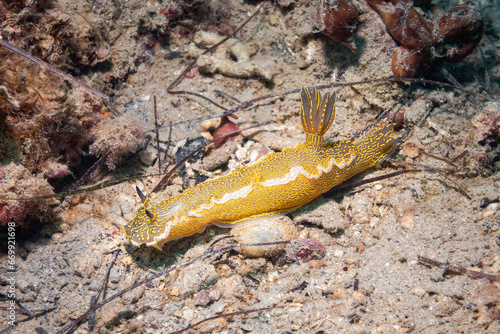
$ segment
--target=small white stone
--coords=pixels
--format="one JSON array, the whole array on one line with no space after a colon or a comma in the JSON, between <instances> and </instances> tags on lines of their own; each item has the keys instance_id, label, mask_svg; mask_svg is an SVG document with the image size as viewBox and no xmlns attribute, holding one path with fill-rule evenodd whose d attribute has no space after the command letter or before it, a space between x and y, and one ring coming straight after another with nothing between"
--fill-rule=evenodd
<instances>
[{"instance_id":1,"label":"small white stone","mask_svg":"<svg viewBox=\"0 0 500 334\"><path fill-rule=\"evenodd\" d=\"M194 314L194 310L190 309L184 309L182 312L181 317L186 320L189 321L190 321L194 318L195 312Z\"/></svg>"},{"instance_id":2,"label":"small white stone","mask_svg":"<svg viewBox=\"0 0 500 334\"><path fill-rule=\"evenodd\" d=\"M335 250L334 252L334 256L337 257L341 257L345 254L344 253L343 251L338 249L339 250Z\"/></svg>"},{"instance_id":3,"label":"small white stone","mask_svg":"<svg viewBox=\"0 0 500 334\"><path fill-rule=\"evenodd\" d=\"M128 221L132 220L135 216L135 211L134 213L135 205L135 199L130 196L124 195L120 195L117 200L122 215L124 219Z\"/></svg>"},{"instance_id":4,"label":"small white stone","mask_svg":"<svg viewBox=\"0 0 500 334\"><path fill-rule=\"evenodd\" d=\"M370 220L369 226L372 228L373 228L378 225L379 221L380 223L380 218L376 217L372 217Z\"/></svg>"},{"instance_id":5,"label":"small white stone","mask_svg":"<svg viewBox=\"0 0 500 334\"><path fill-rule=\"evenodd\" d=\"M139 159L145 166L151 166L155 160L157 155L147 151L148 150L142 150L138 153Z\"/></svg>"},{"instance_id":6,"label":"small white stone","mask_svg":"<svg viewBox=\"0 0 500 334\"><path fill-rule=\"evenodd\" d=\"M268 273L268 280L269 282L273 282L277 279L278 275L277 271L272 271Z\"/></svg>"},{"instance_id":7,"label":"small white stone","mask_svg":"<svg viewBox=\"0 0 500 334\"><path fill-rule=\"evenodd\" d=\"M419 297L423 297L426 293L426 292L421 286L415 288L411 291L413 295L415 295Z\"/></svg>"},{"instance_id":8,"label":"small white stone","mask_svg":"<svg viewBox=\"0 0 500 334\"><path fill-rule=\"evenodd\" d=\"M482 215L484 216L482 217L487 217L492 215L496 213L500 207L500 203L492 203L488 205Z\"/></svg>"},{"instance_id":9,"label":"small white stone","mask_svg":"<svg viewBox=\"0 0 500 334\"><path fill-rule=\"evenodd\" d=\"M240 147L235 153L236 158L240 160L245 160L248 155L248 149L245 147Z\"/></svg>"},{"instance_id":10,"label":"small white stone","mask_svg":"<svg viewBox=\"0 0 500 334\"><path fill-rule=\"evenodd\" d=\"M252 162L255 162L257 159L259 155L259 152L257 151L252 151L250 154L249 160Z\"/></svg>"}]
</instances>

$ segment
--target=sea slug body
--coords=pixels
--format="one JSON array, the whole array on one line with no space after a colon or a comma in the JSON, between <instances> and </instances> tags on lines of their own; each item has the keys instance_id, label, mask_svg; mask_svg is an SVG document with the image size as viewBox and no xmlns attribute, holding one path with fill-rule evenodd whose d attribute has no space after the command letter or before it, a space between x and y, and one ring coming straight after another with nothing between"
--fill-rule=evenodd
<instances>
[{"instance_id":1,"label":"sea slug body","mask_svg":"<svg viewBox=\"0 0 500 334\"><path fill-rule=\"evenodd\" d=\"M291 212L353 176L383 161L393 150L395 145L400 142L393 132L394 124L389 125L357 142L346 140L329 143L324 142L323 136L334 120L336 94L323 96L314 88L306 88L301 90L301 122L306 135L306 140L294 148L286 149L279 153L271 153L252 165L235 170L231 173L202 183L177 196L165 200L158 204L154 203L138 190L142 203L136 212L136 217L122 229L133 245L139 246L143 244L161 249L164 243L202 231L210 223L225 227L233 227L238 223L259 217L283 214Z\"/></svg>"}]
</instances>

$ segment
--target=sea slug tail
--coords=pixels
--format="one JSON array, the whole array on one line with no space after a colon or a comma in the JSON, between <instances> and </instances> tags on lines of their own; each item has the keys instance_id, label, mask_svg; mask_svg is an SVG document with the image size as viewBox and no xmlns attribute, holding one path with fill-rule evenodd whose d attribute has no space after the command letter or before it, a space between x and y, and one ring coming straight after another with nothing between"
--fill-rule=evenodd
<instances>
[{"instance_id":1,"label":"sea slug tail","mask_svg":"<svg viewBox=\"0 0 500 334\"><path fill-rule=\"evenodd\" d=\"M307 88L302 88L301 93L301 111L300 111L302 127L307 134L323 136L331 125L335 117L335 108L336 94L325 94L323 97L315 87Z\"/></svg>"},{"instance_id":2,"label":"sea slug tail","mask_svg":"<svg viewBox=\"0 0 500 334\"><path fill-rule=\"evenodd\" d=\"M396 135L394 132L394 128L395 124L390 124L379 130L374 132L365 138L365 139L355 143L362 155L366 156L366 160L369 160L369 165L373 166L382 162L393 152L396 147L396 145L402 142Z\"/></svg>"}]
</instances>

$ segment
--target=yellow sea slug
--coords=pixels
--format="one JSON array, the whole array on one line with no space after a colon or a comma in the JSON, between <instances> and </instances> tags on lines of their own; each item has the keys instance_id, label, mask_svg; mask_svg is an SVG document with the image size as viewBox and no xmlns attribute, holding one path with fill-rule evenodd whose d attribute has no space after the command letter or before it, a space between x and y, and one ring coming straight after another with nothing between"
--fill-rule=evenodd
<instances>
[{"instance_id":1,"label":"yellow sea slug","mask_svg":"<svg viewBox=\"0 0 500 334\"><path fill-rule=\"evenodd\" d=\"M269 154L253 165L235 170L229 174L202 183L177 196L165 200L158 204L154 203L137 189L143 203L136 212L136 217L123 228L126 237L136 246L143 244L161 249L165 242L190 235L201 231L210 223L225 227L230 227L237 223L258 217L289 213L358 173L383 161L393 150L395 145L400 142L393 132L393 123L357 142L346 140L325 144L323 136L334 120L336 94L323 96L314 88L306 88L301 90L301 107L300 114L302 126L306 133L306 140L294 148L284 150L280 153Z\"/></svg>"}]
</instances>

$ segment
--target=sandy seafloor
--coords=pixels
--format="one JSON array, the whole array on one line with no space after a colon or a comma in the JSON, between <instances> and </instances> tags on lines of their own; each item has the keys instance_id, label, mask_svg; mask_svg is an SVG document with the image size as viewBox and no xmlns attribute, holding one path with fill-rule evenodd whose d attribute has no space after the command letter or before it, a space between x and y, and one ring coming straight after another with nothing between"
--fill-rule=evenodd
<instances>
[{"instance_id":1,"label":"sandy seafloor","mask_svg":"<svg viewBox=\"0 0 500 334\"><path fill-rule=\"evenodd\" d=\"M96 313L93 333L169 333L215 315L279 305L271 310L207 321L188 333L500 333L500 283L451 273L419 263L417 255L473 270L500 275L499 203L482 207L483 202L498 198L500 182L497 146L478 145L477 115L488 109L499 115L499 57L500 47L498 17L499 10L494 1L481 1L488 30L480 45L487 60L493 98L473 97L456 90L415 84L400 104L405 108L405 130L410 130L407 140L433 155L451 159L468 149L468 158L457 162L460 172L447 174L471 194L471 201L451 182L432 172L406 174L363 186L354 193L321 197L290 215L303 239L314 238L325 246L325 255L320 261L280 264L274 259L250 259L233 252L215 261L204 260L149 283L108 304ZM16 297L26 309L57 308L33 319L17 314L18 325L9 327L4 312L0 321L1 333L35 333L37 326L53 334L84 312L99 289L115 247L121 248L111 271L106 297L158 271L203 253L214 239L230 231L211 226L204 233L168 243L162 251L129 245L119 228L133 216L133 209L139 202L134 186L150 192L160 177L149 177L71 198L67 207L18 243ZM262 71L273 75L272 84L254 75L249 78L230 78L227 73L199 74L183 80L177 88L206 95L225 105L234 106L236 102L216 96L216 89L243 101L272 92L322 84L391 76L390 62L395 45L378 15L363 2L355 1L361 11L361 23L355 34L357 53L314 32L314 1L289 1L291 5L285 8L273 3L251 21L236 38L257 52L250 57ZM140 19L146 18L146 24L161 25L148 19L169 7L168 1L84 1L54 0L54 10L75 21L83 11L94 24L104 30L110 51L111 74L123 81L114 88L114 104L119 113L139 116L153 128L153 96L157 97L160 125L221 112L207 101L183 95L171 96L165 90L188 63L188 54L197 52L192 40L196 24L185 38L173 33L171 44L148 52L143 45L145 37L137 35ZM269 120L278 122L244 135L236 142L210 154L230 162L219 167L221 174L244 163L264 143L274 150L295 146L305 138L299 120L299 94L292 94L240 112L237 122L241 128ZM329 89L338 93L336 119L326 135L330 141L349 138L369 125L379 113L396 103L408 86L388 82ZM465 61L445 67L467 90L486 96L483 63L480 53L475 51ZM124 162L113 171L103 171L94 182L157 172L157 165L148 165L157 155L151 143L145 151ZM395 153L394 158L444 169L449 165L417 151L411 145ZM235 27L256 10L255 2L234 1L229 8L230 22ZM174 127L171 134L173 143L200 135L200 125ZM155 200L178 194L189 181L177 175ZM396 167L386 164L355 178L359 180L395 171ZM78 78L106 81L110 73L101 70ZM208 62L227 61L227 51L209 56ZM165 54L181 50L184 58L164 59ZM0 260L4 276L8 258L2 253ZM188 177L195 167L202 169L203 160L188 167ZM88 323L83 323L75 333L88 333ZM168 128L159 130L162 140L168 140ZM427 78L445 80L428 72Z\"/></svg>"}]
</instances>

